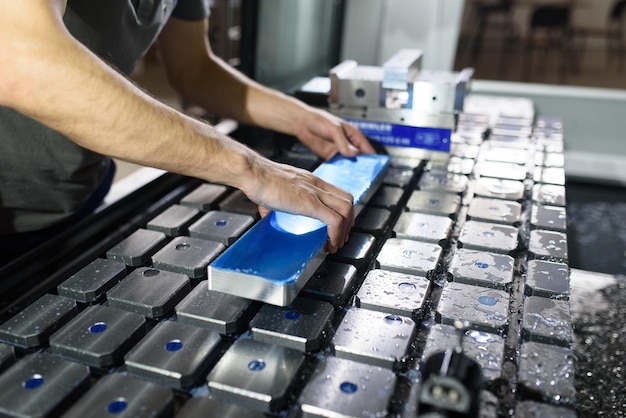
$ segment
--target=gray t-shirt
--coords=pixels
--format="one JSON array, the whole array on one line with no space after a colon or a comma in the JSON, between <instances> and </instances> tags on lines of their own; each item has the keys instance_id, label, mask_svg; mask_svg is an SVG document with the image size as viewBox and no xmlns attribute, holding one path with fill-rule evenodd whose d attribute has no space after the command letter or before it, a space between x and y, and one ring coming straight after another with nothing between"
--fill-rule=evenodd
<instances>
[{"instance_id":1,"label":"gray t-shirt","mask_svg":"<svg viewBox=\"0 0 626 418\"><path fill-rule=\"evenodd\" d=\"M40 230L65 219L78 210L102 181L111 162L108 158L80 147L62 135L10 109L0 106L0 234ZM152 44L167 21L171 16L186 20L201 20L209 15L209 0L69 0L64 18L65 25L74 37L105 61L127 75ZM103 110L93 108L94 115Z\"/></svg>"}]
</instances>

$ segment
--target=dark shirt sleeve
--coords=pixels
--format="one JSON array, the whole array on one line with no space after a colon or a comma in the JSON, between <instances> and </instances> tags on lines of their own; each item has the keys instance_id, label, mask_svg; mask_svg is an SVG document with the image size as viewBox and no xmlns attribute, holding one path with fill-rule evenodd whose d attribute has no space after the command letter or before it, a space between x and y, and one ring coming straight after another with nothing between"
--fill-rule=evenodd
<instances>
[{"instance_id":1,"label":"dark shirt sleeve","mask_svg":"<svg viewBox=\"0 0 626 418\"><path fill-rule=\"evenodd\" d=\"M210 13L211 0L178 0L177 4L172 13L172 16L183 20L193 21L202 20L208 17Z\"/></svg>"}]
</instances>

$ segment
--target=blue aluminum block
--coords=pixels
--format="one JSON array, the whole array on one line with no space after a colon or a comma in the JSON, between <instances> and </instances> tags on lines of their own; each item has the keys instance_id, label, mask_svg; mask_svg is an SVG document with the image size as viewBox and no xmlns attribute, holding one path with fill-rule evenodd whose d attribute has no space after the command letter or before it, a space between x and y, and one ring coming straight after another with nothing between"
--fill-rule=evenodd
<instances>
[{"instance_id":1,"label":"blue aluminum block","mask_svg":"<svg viewBox=\"0 0 626 418\"><path fill-rule=\"evenodd\" d=\"M298 293L321 264L326 256L324 249L327 239L327 228L321 221L312 218L275 211L266 216L231 246L208 267L209 289L279 306L285 306L292 302ZM383 180L391 159L384 155L360 155L354 158L348 158L337 155L318 167L314 172L318 177L347 191L353 195L356 215L374 193Z\"/></svg>"}]
</instances>

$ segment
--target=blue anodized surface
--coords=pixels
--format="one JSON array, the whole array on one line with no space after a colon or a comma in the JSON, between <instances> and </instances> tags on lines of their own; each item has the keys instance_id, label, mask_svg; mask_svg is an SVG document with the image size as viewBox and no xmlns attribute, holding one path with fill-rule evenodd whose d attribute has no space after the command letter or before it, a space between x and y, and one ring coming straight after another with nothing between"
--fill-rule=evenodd
<instances>
[{"instance_id":1,"label":"blue anodized surface","mask_svg":"<svg viewBox=\"0 0 626 418\"><path fill-rule=\"evenodd\" d=\"M327 226L316 219L274 211L260 221L229 248L209 266L209 276L218 271L235 273L236 277L242 274L266 279L277 284L289 284L298 280L310 261L323 251L327 238ZM360 155L354 158L348 158L337 155L318 167L314 172L318 177L347 191L353 195L355 206L363 205L371 194L373 185L384 173L390 162L390 157L383 155Z\"/></svg>"}]
</instances>

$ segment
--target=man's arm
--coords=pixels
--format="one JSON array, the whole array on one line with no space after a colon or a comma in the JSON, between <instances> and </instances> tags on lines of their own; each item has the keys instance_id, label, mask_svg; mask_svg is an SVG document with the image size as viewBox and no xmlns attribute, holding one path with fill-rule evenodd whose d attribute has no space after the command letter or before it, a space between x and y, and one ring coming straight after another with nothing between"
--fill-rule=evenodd
<instances>
[{"instance_id":1,"label":"man's arm","mask_svg":"<svg viewBox=\"0 0 626 418\"><path fill-rule=\"evenodd\" d=\"M0 70L0 105L9 107L63 134L81 146L103 154L144 165L151 166L239 188L253 201L268 208L315 217L328 225L329 250L333 251L345 243L353 220L352 197L347 193L317 178L308 172L269 161L208 125L188 117L150 97L91 53L68 33L62 21L64 1L38 0L19 1L0 0Z\"/></svg>"},{"instance_id":2,"label":"man's arm","mask_svg":"<svg viewBox=\"0 0 626 418\"><path fill-rule=\"evenodd\" d=\"M375 153L374 149L357 128L326 112L311 107L291 97L258 84L232 68L212 53L207 38L207 22L188 22L171 18L159 38L159 44L170 82L185 99L201 106L211 113L295 136L302 142L322 157L329 158L338 151L347 156L353 156L360 152L367 153Z\"/></svg>"}]
</instances>

